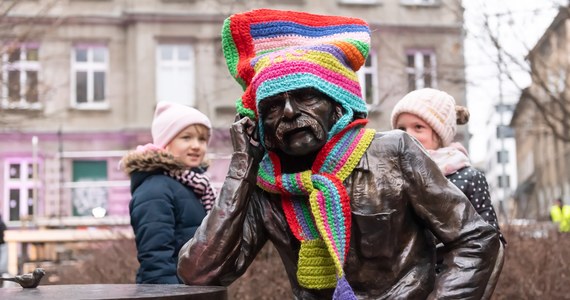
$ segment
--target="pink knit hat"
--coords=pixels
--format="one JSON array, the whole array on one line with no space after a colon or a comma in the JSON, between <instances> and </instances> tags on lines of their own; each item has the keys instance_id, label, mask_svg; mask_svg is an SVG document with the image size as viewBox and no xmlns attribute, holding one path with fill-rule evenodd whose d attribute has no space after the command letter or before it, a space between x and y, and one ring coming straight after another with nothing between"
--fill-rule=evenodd
<instances>
[{"instance_id":1,"label":"pink knit hat","mask_svg":"<svg viewBox=\"0 0 570 300\"><path fill-rule=\"evenodd\" d=\"M199 124L211 129L211 123L207 116L196 109L188 106L170 102L159 102L156 107L151 129L153 140L153 144L162 148L163 148L181 131L190 125Z\"/></svg>"},{"instance_id":2,"label":"pink knit hat","mask_svg":"<svg viewBox=\"0 0 570 300\"><path fill-rule=\"evenodd\" d=\"M447 93L436 89L428 88L423 88L411 92L404 96L395 106L392 112L391 119L392 128L396 128L396 123L400 114L405 113L409 113L418 116L427 123L438 135L442 141L444 148L452 142L457 130L456 112L455 107L456 103L454 98Z\"/></svg>"}]
</instances>

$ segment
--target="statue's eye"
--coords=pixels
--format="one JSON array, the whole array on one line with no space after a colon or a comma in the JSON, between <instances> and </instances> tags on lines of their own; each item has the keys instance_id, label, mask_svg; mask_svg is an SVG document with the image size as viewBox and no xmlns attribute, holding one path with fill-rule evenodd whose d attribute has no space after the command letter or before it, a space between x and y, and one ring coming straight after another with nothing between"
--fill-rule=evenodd
<instances>
[{"instance_id":1,"label":"statue's eye","mask_svg":"<svg viewBox=\"0 0 570 300\"><path fill-rule=\"evenodd\" d=\"M274 113L278 112L282 107L283 105L281 104L285 101L283 99L276 97L271 97L261 101L260 106L260 111L262 115L269 116Z\"/></svg>"},{"instance_id":2,"label":"statue's eye","mask_svg":"<svg viewBox=\"0 0 570 300\"><path fill-rule=\"evenodd\" d=\"M297 91L293 94L294 98L303 103L307 105L311 105L316 103L323 99L323 94L313 89L303 89Z\"/></svg>"}]
</instances>

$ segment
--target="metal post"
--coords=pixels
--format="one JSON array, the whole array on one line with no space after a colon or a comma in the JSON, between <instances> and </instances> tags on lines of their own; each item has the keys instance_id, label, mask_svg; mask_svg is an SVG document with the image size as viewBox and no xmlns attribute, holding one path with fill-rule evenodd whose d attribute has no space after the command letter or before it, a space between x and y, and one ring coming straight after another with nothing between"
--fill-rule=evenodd
<instances>
[{"instance_id":1,"label":"metal post","mask_svg":"<svg viewBox=\"0 0 570 300\"><path fill-rule=\"evenodd\" d=\"M508 222L508 218L505 206L505 203L508 198L509 190L509 182L507 182L506 162L504 157L502 157L506 152L505 147L505 128L503 120L503 114L505 109L503 99L504 96L503 91L503 64L502 49L497 46L498 63L499 75L498 79L499 105L499 135L501 156L501 175L503 186L503 192L502 196L499 200L499 211L502 216L506 222ZM500 38L500 21L497 17L497 37ZM501 180L498 182L501 183Z\"/></svg>"}]
</instances>

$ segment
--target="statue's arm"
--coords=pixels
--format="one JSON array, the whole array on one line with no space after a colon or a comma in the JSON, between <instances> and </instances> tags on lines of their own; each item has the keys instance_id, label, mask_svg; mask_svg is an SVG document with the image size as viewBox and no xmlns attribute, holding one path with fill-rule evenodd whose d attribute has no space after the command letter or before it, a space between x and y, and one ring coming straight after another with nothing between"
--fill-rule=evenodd
<instances>
[{"instance_id":1,"label":"statue's arm","mask_svg":"<svg viewBox=\"0 0 570 300\"><path fill-rule=\"evenodd\" d=\"M194 237L183 246L179 253L178 274L186 284L195 285L228 285L243 274L268 239L262 222L259 201L262 194L256 186L256 180L258 165L258 158L250 147L246 127L249 121L242 119L232 126L232 140L235 151L232 156L227 176L219 195L212 209L195 233Z\"/></svg>"},{"instance_id":2,"label":"statue's arm","mask_svg":"<svg viewBox=\"0 0 570 300\"><path fill-rule=\"evenodd\" d=\"M427 155L417 143L408 136L404 134L401 145L401 159L404 173L411 185L410 199L414 211L445 246L446 250L443 254L444 263L447 267L437 276L435 287L429 299L481 299L494 268L499 252L500 243L498 231L482 219L462 192L445 178L436 165Z\"/></svg>"}]
</instances>

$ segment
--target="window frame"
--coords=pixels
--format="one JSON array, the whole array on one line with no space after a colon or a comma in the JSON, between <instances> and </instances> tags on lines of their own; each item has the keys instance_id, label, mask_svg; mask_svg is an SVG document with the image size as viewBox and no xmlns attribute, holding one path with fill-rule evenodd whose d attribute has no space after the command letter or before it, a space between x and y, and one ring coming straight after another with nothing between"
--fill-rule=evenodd
<instances>
[{"instance_id":1,"label":"window frame","mask_svg":"<svg viewBox=\"0 0 570 300\"><path fill-rule=\"evenodd\" d=\"M513 138L515 137L515 133L514 128L508 125L497 125L496 128L496 138L498 139L505 138L505 139L509 138Z\"/></svg>"},{"instance_id":2,"label":"window frame","mask_svg":"<svg viewBox=\"0 0 570 300\"><path fill-rule=\"evenodd\" d=\"M34 216L35 212L37 215L39 205L42 185L40 178L34 178L33 172L30 179L29 175L33 170L33 163L34 161L32 157L18 157L16 158L9 158L4 160L4 188L3 193L5 201L3 211L4 211L3 218L9 222L21 222L23 221L22 217L27 217ZM15 189L19 190L19 214L16 219L12 219L10 205L11 200L10 191ZM19 166L20 175L18 179L14 179L10 177L10 172L12 164L18 164ZM29 199L33 199L33 192L37 192L36 203L32 203L31 210L32 208L31 214L30 211ZM40 174L42 163L38 159L37 164L37 174ZM30 198L29 191L32 190L32 198Z\"/></svg>"},{"instance_id":3,"label":"window frame","mask_svg":"<svg viewBox=\"0 0 570 300\"><path fill-rule=\"evenodd\" d=\"M408 91L411 91L427 87L436 88L437 90L437 58L436 53L434 49L428 49L426 48L422 49L412 48L405 51L405 71L407 79L408 85ZM426 71L424 60L424 56L429 55L430 59L430 69ZM431 85L427 86L425 82L425 76L428 72L431 77ZM408 59L412 54L414 58L414 67L408 66ZM415 80L413 89L410 86L410 75L414 75Z\"/></svg>"},{"instance_id":4,"label":"window frame","mask_svg":"<svg viewBox=\"0 0 570 300\"><path fill-rule=\"evenodd\" d=\"M100 207L108 210L110 203L109 197L110 193L108 184L109 180L109 162L105 159L75 159L71 161L71 167L72 171L71 178L72 181L68 182L65 186L71 188L70 212L73 217L93 217L92 210L94 208ZM104 170L104 176L98 177L94 177L82 176L76 173L80 164L99 164ZM76 199L77 196L82 195L89 195L87 194L98 196L98 198L92 198L87 201L82 202ZM90 209L89 213L80 213L85 209ZM92 166L89 168L92 170L97 169ZM82 205L87 203L90 205Z\"/></svg>"},{"instance_id":5,"label":"window frame","mask_svg":"<svg viewBox=\"0 0 570 300\"><path fill-rule=\"evenodd\" d=\"M197 62L196 56L195 45L190 42L159 42L156 47L155 61L156 65L155 72L156 101L158 102L165 101L174 102L189 106L195 107L197 103L196 90L196 60ZM188 75L188 84L189 86L188 99L186 100L173 99L162 94L163 89L170 90L167 88L161 88L161 76L164 76L163 68L169 68L175 68L177 72L182 72L184 68L189 68ZM173 56L177 59L168 60L164 60L161 55L163 47L173 47L174 49ZM189 47L189 60L179 60L179 51L181 47Z\"/></svg>"},{"instance_id":6,"label":"window frame","mask_svg":"<svg viewBox=\"0 0 570 300\"><path fill-rule=\"evenodd\" d=\"M78 43L73 45L71 53L71 83L70 87L71 93L71 107L78 109L96 110L99 109L109 109L110 105L108 97L109 83L109 67L110 53L107 45L102 43ZM83 71L87 73L86 102L80 104L77 100L77 72ZM105 77L103 83L103 99L100 101L94 99L95 95L95 72L102 72L104 73ZM95 48L103 48L104 62L95 62L93 59ZM87 62L78 62L76 59L78 49L87 49Z\"/></svg>"},{"instance_id":7,"label":"window frame","mask_svg":"<svg viewBox=\"0 0 570 300\"><path fill-rule=\"evenodd\" d=\"M12 43L5 47L5 51L0 57L2 64L0 71L0 81L2 84L0 87L0 107L7 109L41 109L42 107L39 90L40 74L41 67L39 59L39 55L40 47L39 43L30 42L28 43ZM8 82L10 71L19 71L19 101L11 101L9 95L10 84ZM28 101L27 97L29 80L28 77L28 72L35 72L36 76L35 93L38 101L32 102ZM20 56L18 60L11 63L9 61L11 53L10 49L18 49ZM35 48L37 54L36 60L28 60L28 51ZM7 84L3 84L5 80Z\"/></svg>"},{"instance_id":8,"label":"window frame","mask_svg":"<svg viewBox=\"0 0 570 300\"><path fill-rule=\"evenodd\" d=\"M366 104L369 109L373 106L379 105L379 91L378 93L379 86L378 79L379 81L378 70L378 61L376 53L371 50L364 65L356 72L358 77L359 82L361 89L362 97ZM368 100L366 96L367 95L366 84L365 80L367 74L371 74L372 86L372 98L370 102ZM369 58L370 60L370 66L365 66Z\"/></svg>"},{"instance_id":9,"label":"window frame","mask_svg":"<svg viewBox=\"0 0 570 300\"><path fill-rule=\"evenodd\" d=\"M497 184L498 188L510 188L510 175L506 174L502 175L498 175L497 178ZM504 182L506 182L506 186L504 186Z\"/></svg>"},{"instance_id":10,"label":"window frame","mask_svg":"<svg viewBox=\"0 0 570 300\"><path fill-rule=\"evenodd\" d=\"M504 163L507 164L509 163L509 151L507 150L500 150L496 152L497 154L497 163L500 164Z\"/></svg>"}]
</instances>

